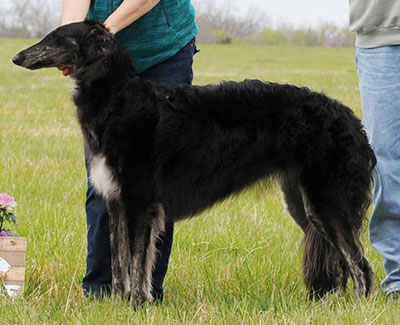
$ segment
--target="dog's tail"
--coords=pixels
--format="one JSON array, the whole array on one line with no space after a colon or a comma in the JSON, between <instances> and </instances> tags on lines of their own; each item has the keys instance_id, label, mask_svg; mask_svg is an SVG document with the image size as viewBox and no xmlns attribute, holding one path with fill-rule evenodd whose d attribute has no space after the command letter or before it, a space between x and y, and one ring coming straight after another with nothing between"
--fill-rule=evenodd
<instances>
[{"instance_id":1,"label":"dog's tail","mask_svg":"<svg viewBox=\"0 0 400 325\"><path fill-rule=\"evenodd\" d=\"M349 276L348 266L341 253L318 232L314 227L310 225L305 232L304 244L303 265L304 281L308 289L309 293L311 299L319 299L328 293L337 291L339 289L346 289Z\"/></svg>"}]
</instances>

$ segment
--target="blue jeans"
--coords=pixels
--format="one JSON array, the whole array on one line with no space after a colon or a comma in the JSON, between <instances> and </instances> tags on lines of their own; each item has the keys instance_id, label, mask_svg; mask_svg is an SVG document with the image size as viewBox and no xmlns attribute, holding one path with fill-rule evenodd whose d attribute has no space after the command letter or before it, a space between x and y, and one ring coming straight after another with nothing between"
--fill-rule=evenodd
<instances>
[{"instance_id":1,"label":"blue jeans","mask_svg":"<svg viewBox=\"0 0 400 325\"><path fill-rule=\"evenodd\" d=\"M88 181L88 186L86 204L88 249L86 274L83 279L82 285L86 295L104 293L109 293L111 289L111 252L109 238L109 231L108 216L105 201L98 195ZM141 73L140 76L146 79L161 83L173 85L180 84L191 84L193 77L192 65L193 61L193 56L197 51L194 39L179 52L169 59ZM173 223L167 223L165 233L157 240L157 248L159 252L153 272L153 294L156 300L162 300L163 296L163 283L168 267L168 263L171 252L173 237ZM86 158L86 165L88 180L90 175L90 169Z\"/></svg>"},{"instance_id":2,"label":"blue jeans","mask_svg":"<svg viewBox=\"0 0 400 325\"><path fill-rule=\"evenodd\" d=\"M374 172L374 182L373 200L374 206L369 227L369 232L371 244L383 257L386 276L381 284L382 290L387 294L396 291L400 291L400 46L385 46L380 48L365 49L357 48L356 53L357 68L359 77L359 86L361 95L364 125L371 144L377 156L377 166Z\"/></svg>"}]
</instances>

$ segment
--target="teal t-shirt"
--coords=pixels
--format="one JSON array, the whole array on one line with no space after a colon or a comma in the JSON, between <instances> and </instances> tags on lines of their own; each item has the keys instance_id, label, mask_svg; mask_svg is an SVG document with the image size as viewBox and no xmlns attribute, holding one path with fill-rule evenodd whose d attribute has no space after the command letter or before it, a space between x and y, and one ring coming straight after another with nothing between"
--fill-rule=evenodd
<instances>
[{"instance_id":1,"label":"teal t-shirt","mask_svg":"<svg viewBox=\"0 0 400 325\"><path fill-rule=\"evenodd\" d=\"M116 37L128 52L133 60L136 69L138 73L142 72L152 66L166 60L174 55L196 36L198 31L195 21L194 9L189 0L161 0L154 8L136 21L118 33ZM116 10L124 0L92 0L88 16L88 19L94 19L100 22L104 22L112 12Z\"/></svg>"}]
</instances>

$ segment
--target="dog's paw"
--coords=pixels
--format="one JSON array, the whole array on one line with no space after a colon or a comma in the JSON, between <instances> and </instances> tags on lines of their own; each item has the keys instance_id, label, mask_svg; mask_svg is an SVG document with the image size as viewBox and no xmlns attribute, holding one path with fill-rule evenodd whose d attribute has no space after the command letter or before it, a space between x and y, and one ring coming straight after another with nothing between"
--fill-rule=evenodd
<instances>
[{"instance_id":1,"label":"dog's paw","mask_svg":"<svg viewBox=\"0 0 400 325\"><path fill-rule=\"evenodd\" d=\"M139 308L144 307L146 304L154 302L154 300L153 296L149 295L139 294L132 294L130 298L130 303L132 307L136 309Z\"/></svg>"}]
</instances>

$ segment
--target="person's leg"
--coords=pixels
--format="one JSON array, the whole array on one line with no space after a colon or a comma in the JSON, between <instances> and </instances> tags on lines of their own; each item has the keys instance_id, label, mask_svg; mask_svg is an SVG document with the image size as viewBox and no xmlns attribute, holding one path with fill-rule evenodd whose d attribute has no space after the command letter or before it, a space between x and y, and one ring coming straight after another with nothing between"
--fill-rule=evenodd
<instances>
[{"instance_id":1,"label":"person's leg","mask_svg":"<svg viewBox=\"0 0 400 325\"><path fill-rule=\"evenodd\" d=\"M109 293L111 285L111 254L110 250L108 216L105 202L101 197L97 196L93 188L89 182L87 194L86 210L88 229L88 250L86 275L83 279L83 287L85 294ZM146 79L161 83L173 85L186 83L191 84L193 76L192 66L193 60L193 56L196 51L194 39L173 57L141 73L140 76ZM159 252L153 272L153 294L156 300L163 300L163 284L168 267L168 263L171 252L173 237L173 223L167 224L165 233L161 236L157 242L157 248ZM88 173L88 179L90 176L90 169L86 162L86 166Z\"/></svg>"},{"instance_id":2,"label":"person's leg","mask_svg":"<svg viewBox=\"0 0 400 325\"><path fill-rule=\"evenodd\" d=\"M86 296L92 295L99 295L103 293L108 294L111 292L111 250L110 248L108 216L106 206L106 204L102 198L96 194L94 189L88 181L88 187L86 195L87 236L88 241L87 264L87 270L82 282L83 289ZM86 154L85 155L86 165L88 180L90 176L90 170L87 159Z\"/></svg>"},{"instance_id":3,"label":"person's leg","mask_svg":"<svg viewBox=\"0 0 400 325\"><path fill-rule=\"evenodd\" d=\"M363 114L363 120L368 137L377 157L377 166L374 172L374 195L373 200L374 206L370 222L370 236L371 244L383 257L386 276L381 285L382 290L387 294L400 290L400 243L399 239L400 229L400 197L399 193L400 185L400 46L388 46L372 49L357 49L356 55Z\"/></svg>"},{"instance_id":4,"label":"person's leg","mask_svg":"<svg viewBox=\"0 0 400 325\"><path fill-rule=\"evenodd\" d=\"M195 38L183 48L175 55L169 59L158 64L150 68L139 74L141 77L155 82L172 85L185 84L191 84L193 77L193 72L192 67L194 54L198 51L195 44Z\"/></svg>"}]
</instances>

